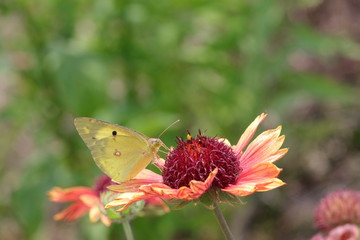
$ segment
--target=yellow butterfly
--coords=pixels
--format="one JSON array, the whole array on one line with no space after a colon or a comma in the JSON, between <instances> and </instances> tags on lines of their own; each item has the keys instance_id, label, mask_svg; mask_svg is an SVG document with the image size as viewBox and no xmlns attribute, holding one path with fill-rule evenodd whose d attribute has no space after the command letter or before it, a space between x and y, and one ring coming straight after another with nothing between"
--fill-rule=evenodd
<instances>
[{"instance_id":1,"label":"yellow butterfly","mask_svg":"<svg viewBox=\"0 0 360 240\"><path fill-rule=\"evenodd\" d=\"M79 134L89 149L96 163L101 170L116 182L121 182L132 179L152 161L157 157L157 153L159 149L163 144L161 140L157 138L150 138L134 130L121 126L103 121L98 120L91 118L81 117L79 118L75 118L74 123Z\"/></svg>"}]
</instances>

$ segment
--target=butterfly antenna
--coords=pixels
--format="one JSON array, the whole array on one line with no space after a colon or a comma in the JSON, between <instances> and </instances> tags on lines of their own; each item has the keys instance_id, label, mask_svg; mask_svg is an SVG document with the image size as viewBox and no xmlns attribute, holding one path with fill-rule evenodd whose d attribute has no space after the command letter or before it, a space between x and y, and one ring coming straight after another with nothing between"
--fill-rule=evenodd
<instances>
[{"instance_id":1,"label":"butterfly antenna","mask_svg":"<svg viewBox=\"0 0 360 240\"><path fill-rule=\"evenodd\" d=\"M175 121L162 131L158 138L160 138L169 128L173 126L179 122L181 121L179 120L177 120Z\"/></svg>"},{"instance_id":2,"label":"butterfly antenna","mask_svg":"<svg viewBox=\"0 0 360 240\"><path fill-rule=\"evenodd\" d=\"M179 122L181 121L179 120L177 120L175 121L162 131L158 138L160 139L160 138L169 128L173 126ZM167 151L171 151L170 150L162 141L162 145Z\"/></svg>"}]
</instances>

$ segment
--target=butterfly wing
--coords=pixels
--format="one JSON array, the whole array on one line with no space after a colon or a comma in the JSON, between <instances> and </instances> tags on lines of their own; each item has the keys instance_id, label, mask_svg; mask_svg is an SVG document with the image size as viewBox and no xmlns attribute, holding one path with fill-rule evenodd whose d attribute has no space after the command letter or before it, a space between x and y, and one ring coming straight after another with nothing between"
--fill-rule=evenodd
<instances>
[{"instance_id":1,"label":"butterfly wing","mask_svg":"<svg viewBox=\"0 0 360 240\"><path fill-rule=\"evenodd\" d=\"M90 118L75 118L74 123L79 134L90 150L95 161L99 168L116 182L120 182L128 180L137 175L141 170L145 168L154 157L153 149L152 149L147 136L128 128L98 120Z\"/></svg>"}]
</instances>

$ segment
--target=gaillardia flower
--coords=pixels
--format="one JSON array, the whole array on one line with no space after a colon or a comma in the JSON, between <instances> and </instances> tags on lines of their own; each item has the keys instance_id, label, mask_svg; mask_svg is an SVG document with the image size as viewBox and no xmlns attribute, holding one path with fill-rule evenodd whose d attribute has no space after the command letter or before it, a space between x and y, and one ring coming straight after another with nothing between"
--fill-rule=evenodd
<instances>
[{"instance_id":1,"label":"gaillardia flower","mask_svg":"<svg viewBox=\"0 0 360 240\"><path fill-rule=\"evenodd\" d=\"M360 192L356 191L348 190L341 190L339 191L333 192L327 195L321 200L316 209L315 214L315 225L317 229L327 232L336 227L345 224L360 224Z\"/></svg>"},{"instance_id":2,"label":"gaillardia flower","mask_svg":"<svg viewBox=\"0 0 360 240\"><path fill-rule=\"evenodd\" d=\"M102 175L97 180L93 188L83 187L81 186L64 189L56 187L49 191L48 195L51 201L56 202L74 202L64 210L56 214L53 219L57 220L74 221L89 212L90 222L96 222L100 219L104 225L108 226L113 222L121 222L130 220L137 216L152 214L162 214L169 211L168 206L158 197L149 198L144 201L140 201L135 203L126 211L119 213L115 212L116 209L104 209L104 202L106 203L113 200L117 196L121 195L108 190L107 187L112 184L116 184L106 175Z\"/></svg>"},{"instance_id":3,"label":"gaillardia flower","mask_svg":"<svg viewBox=\"0 0 360 240\"><path fill-rule=\"evenodd\" d=\"M111 184L114 184L108 176L102 174L98 179L94 188L83 187L81 186L64 189L57 187L55 187L48 192L48 196L52 202L74 202L64 210L56 214L54 217L55 220L59 220L72 221L77 219L89 212L90 222L96 222L100 219L107 227L111 224L111 220L106 216L104 206L101 201L100 194L108 189L105 188Z\"/></svg>"},{"instance_id":4,"label":"gaillardia flower","mask_svg":"<svg viewBox=\"0 0 360 240\"><path fill-rule=\"evenodd\" d=\"M222 196L232 197L249 195L257 191L267 191L281 186L285 183L277 178L281 170L272 163L281 158L287 153L288 149L280 149L285 137L280 135L281 127L263 132L249 144L260 123L266 118L267 114L260 114L245 131L235 146L231 146L228 140L223 138L212 138L204 136L200 133L194 138L188 135L186 140L178 139L177 147L168 153L166 160L159 158L153 163L162 171L161 175L147 169L140 172L134 179L107 187L112 191L124 194L106 205L106 208L121 207L118 211L122 211L136 201L157 197L166 200L180 200L186 202L199 199L203 203L208 193L212 201L222 201Z\"/></svg>"}]
</instances>

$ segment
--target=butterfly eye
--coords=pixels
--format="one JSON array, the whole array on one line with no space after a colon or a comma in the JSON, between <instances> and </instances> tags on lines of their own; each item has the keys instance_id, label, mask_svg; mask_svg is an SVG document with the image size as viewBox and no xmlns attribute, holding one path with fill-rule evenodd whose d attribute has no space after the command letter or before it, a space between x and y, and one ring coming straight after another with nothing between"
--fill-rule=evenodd
<instances>
[{"instance_id":1,"label":"butterfly eye","mask_svg":"<svg viewBox=\"0 0 360 240\"><path fill-rule=\"evenodd\" d=\"M112 134L114 136L118 135L117 134L117 131L113 131Z\"/></svg>"}]
</instances>

